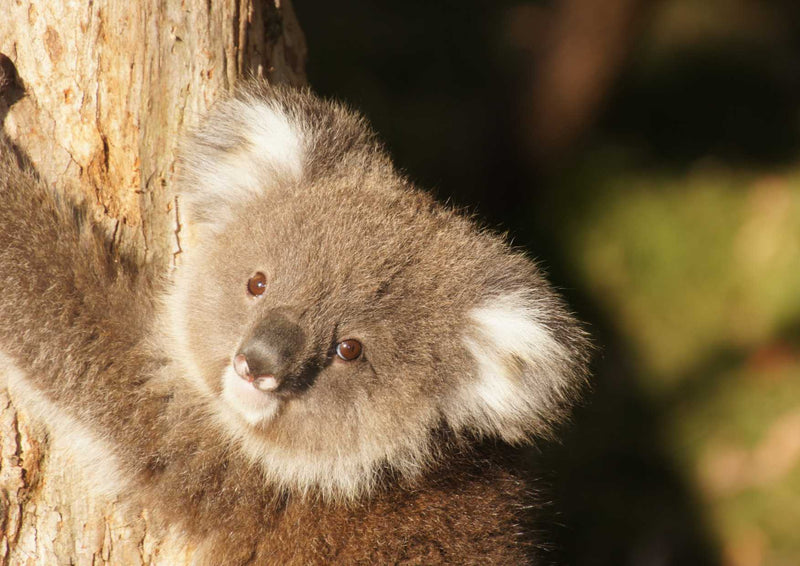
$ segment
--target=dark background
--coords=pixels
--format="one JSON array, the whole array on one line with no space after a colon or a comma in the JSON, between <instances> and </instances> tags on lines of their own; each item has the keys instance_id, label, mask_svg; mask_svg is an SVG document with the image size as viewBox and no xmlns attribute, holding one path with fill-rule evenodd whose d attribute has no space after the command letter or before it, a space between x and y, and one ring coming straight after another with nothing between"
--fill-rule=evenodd
<instances>
[{"instance_id":1,"label":"dark background","mask_svg":"<svg viewBox=\"0 0 800 566\"><path fill-rule=\"evenodd\" d=\"M598 346L593 389L557 444L538 446L532 457L559 513L552 518L553 562L573 564L644 565L677 564L800 564L800 443L800 62L800 2L743 0L624 0L377 2L365 0L295 0L295 7L309 46L308 75L314 90L346 101L366 114L408 176L443 199L477 212L540 260L591 332Z\"/></svg>"}]
</instances>

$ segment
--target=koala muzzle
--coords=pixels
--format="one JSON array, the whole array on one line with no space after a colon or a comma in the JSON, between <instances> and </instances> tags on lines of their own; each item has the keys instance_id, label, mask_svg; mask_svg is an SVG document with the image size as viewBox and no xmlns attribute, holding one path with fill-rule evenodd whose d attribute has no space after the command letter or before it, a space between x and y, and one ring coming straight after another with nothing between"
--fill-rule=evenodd
<instances>
[{"instance_id":1,"label":"koala muzzle","mask_svg":"<svg viewBox=\"0 0 800 566\"><path fill-rule=\"evenodd\" d=\"M264 317L245 340L234 358L234 369L239 376L251 383L258 389L264 391L275 391L281 389L296 389L303 365L302 358L306 343L305 334L299 325L280 312L271 312Z\"/></svg>"}]
</instances>

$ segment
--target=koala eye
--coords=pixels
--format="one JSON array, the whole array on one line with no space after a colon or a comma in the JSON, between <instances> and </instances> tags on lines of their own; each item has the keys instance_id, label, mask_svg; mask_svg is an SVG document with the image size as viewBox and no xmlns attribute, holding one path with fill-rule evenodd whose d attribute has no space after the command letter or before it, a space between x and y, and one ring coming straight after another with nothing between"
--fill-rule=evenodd
<instances>
[{"instance_id":1,"label":"koala eye","mask_svg":"<svg viewBox=\"0 0 800 566\"><path fill-rule=\"evenodd\" d=\"M266 281L267 283L266 275L262 272L257 272L248 280L247 285L247 289L249 294L255 297L262 295L266 290Z\"/></svg>"},{"instance_id":2,"label":"koala eye","mask_svg":"<svg viewBox=\"0 0 800 566\"><path fill-rule=\"evenodd\" d=\"M362 349L362 345L358 340L352 339L347 339L337 344L336 349L336 353L339 358L345 361L354 361L361 355Z\"/></svg>"}]
</instances>

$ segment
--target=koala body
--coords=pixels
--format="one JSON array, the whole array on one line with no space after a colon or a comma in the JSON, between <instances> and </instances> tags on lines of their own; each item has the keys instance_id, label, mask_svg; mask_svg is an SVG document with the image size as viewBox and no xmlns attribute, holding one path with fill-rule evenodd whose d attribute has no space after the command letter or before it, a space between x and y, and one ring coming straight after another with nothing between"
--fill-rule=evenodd
<instances>
[{"instance_id":1,"label":"koala body","mask_svg":"<svg viewBox=\"0 0 800 566\"><path fill-rule=\"evenodd\" d=\"M303 92L253 83L220 103L182 145L177 187L181 206L183 254L173 280L108 253L104 235L71 206L60 202L4 147L0 174L0 240L0 281L7 291L0 299L0 348L22 372L25 389L101 439L123 494L153 509L166 524L179 526L200 561L211 564L366 563L526 563L534 546L526 530L527 487L505 462L500 448L550 434L585 380L588 341L533 262L472 220L441 206L399 174L362 118L343 107Z\"/></svg>"}]
</instances>

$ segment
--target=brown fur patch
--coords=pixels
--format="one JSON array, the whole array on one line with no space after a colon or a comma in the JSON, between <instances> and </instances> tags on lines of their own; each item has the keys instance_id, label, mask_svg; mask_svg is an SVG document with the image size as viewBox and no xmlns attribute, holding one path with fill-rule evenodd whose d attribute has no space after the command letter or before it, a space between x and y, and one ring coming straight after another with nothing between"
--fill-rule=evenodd
<instances>
[{"instance_id":1,"label":"brown fur patch","mask_svg":"<svg viewBox=\"0 0 800 566\"><path fill-rule=\"evenodd\" d=\"M322 101L305 91L276 90L256 83L219 106L184 146L181 188L194 238L172 289L160 275L110 253L103 232L87 223L79 205L60 202L13 153L6 141L0 141L0 346L27 375L28 385L111 444L132 498L141 500L203 550L201 561L211 564L399 563L522 564L532 549L524 509L529 497L524 482L495 456L474 447L473 437L492 436L525 439L548 432L562 418L586 377L587 339L532 261L471 221L437 204L398 174L362 118L339 105ZM236 351L260 321L277 309L303 330L295 354L307 384L282 400L276 415L249 424L222 393ZM468 392L495 377L480 369L484 350L522 399L508 415L502 401L487 411L493 392L472 395ZM265 123L299 145L287 154L265 132L242 120L235 109L262 104ZM346 338L359 339L365 349L357 361L341 363L335 359L335 343ZM245 284L255 271L267 274L267 291L255 301ZM501 320L485 322L478 333L474 313L497 313ZM513 333L529 330L546 336L546 346ZM496 340L485 328L496 328L511 341ZM239 165L250 173L227 178ZM491 309L506 304L511 312Z\"/></svg>"}]
</instances>

